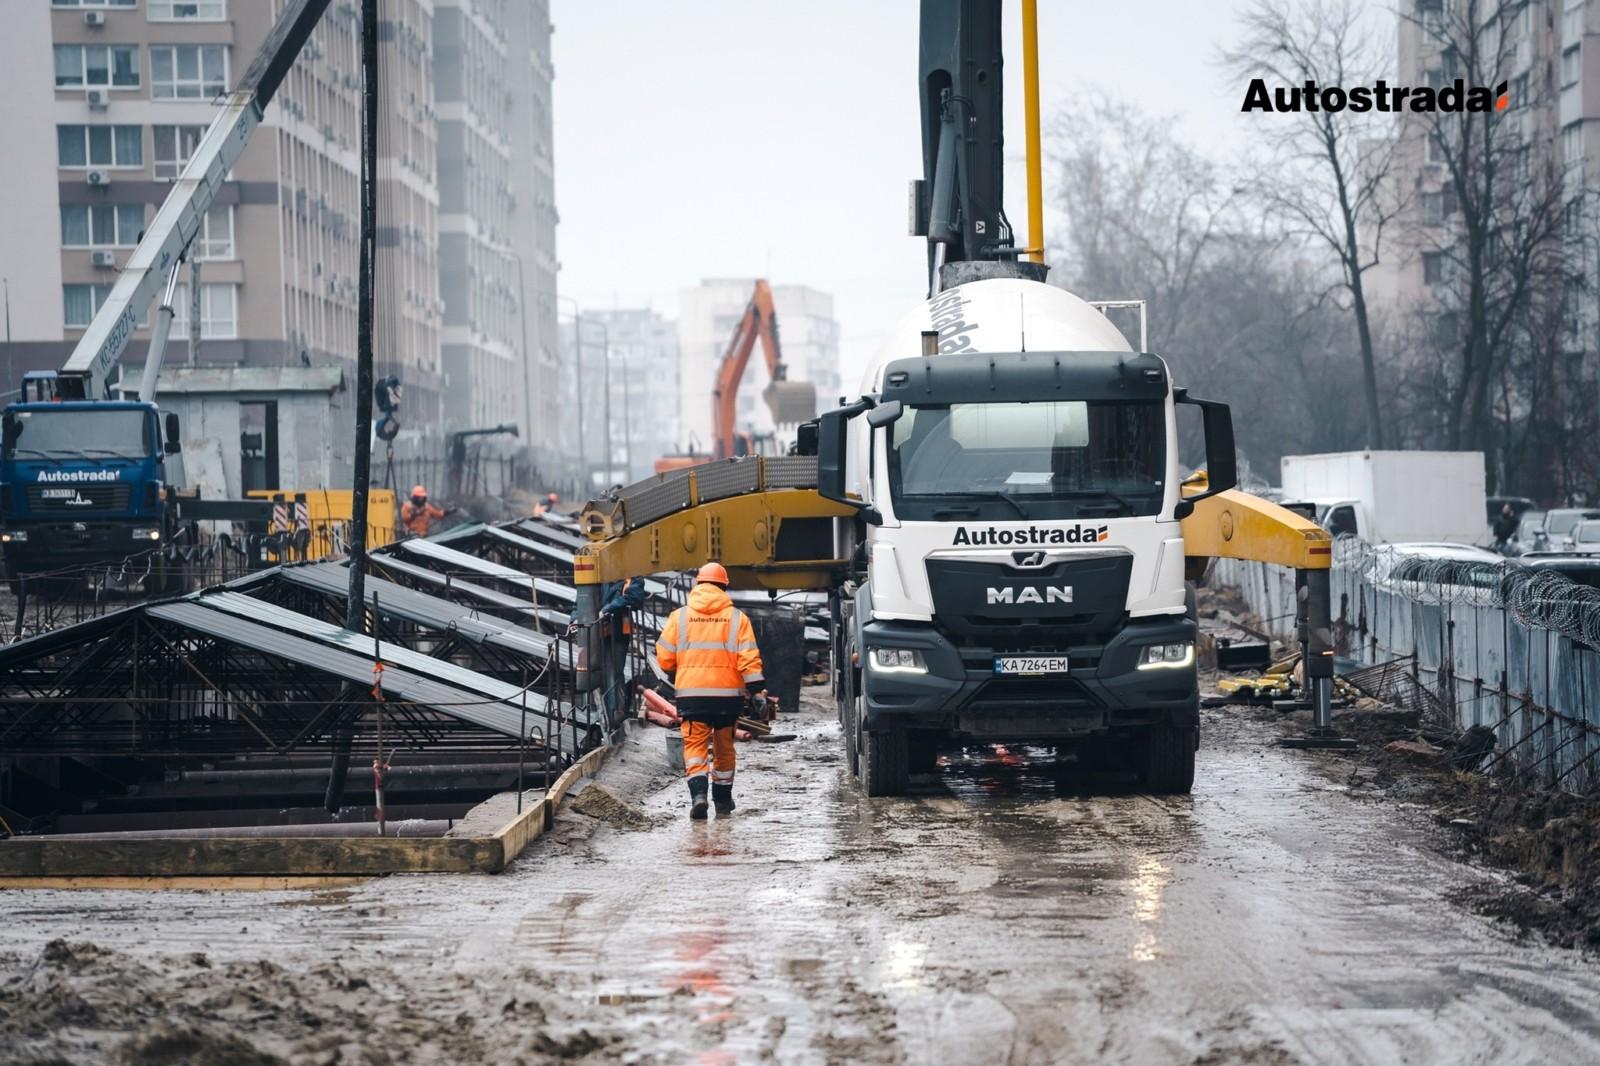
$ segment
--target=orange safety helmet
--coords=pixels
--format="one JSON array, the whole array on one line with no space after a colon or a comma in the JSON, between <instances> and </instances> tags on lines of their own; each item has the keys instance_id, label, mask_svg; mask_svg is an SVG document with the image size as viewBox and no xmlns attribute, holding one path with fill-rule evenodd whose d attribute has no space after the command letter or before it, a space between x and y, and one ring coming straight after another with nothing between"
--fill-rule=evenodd
<instances>
[{"instance_id":1,"label":"orange safety helmet","mask_svg":"<svg viewBox=\"0 0 1600 1066\"><path fill-rule=\"evenodd\" d=\"M729 585L729 578L726 570L721 564L714 562L708 562L701 567L697 573L695 580L696 584L703 583L713 583L725 588Z\"/></svg>"}]
</instances>

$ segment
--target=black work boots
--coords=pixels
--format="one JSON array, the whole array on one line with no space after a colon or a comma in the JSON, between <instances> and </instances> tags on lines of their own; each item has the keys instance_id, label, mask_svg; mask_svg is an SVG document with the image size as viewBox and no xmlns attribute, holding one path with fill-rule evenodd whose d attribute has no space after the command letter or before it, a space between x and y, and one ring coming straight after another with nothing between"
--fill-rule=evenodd
<instances>
[{"instance_id":1,"label":"black work boots","mask_svg":"<svg viewBox=\"0 0 1600 1066\"><path fill-rule=\"evenodd\" d=\"M707 816L707 779L701 775L689 779L688 784L691 798L690 819L695 820L704 820Z\"/></svg>"},{"instance_id":2,"label":"black work boots","mask_svg":"<svg viewBox=\"0 0 1600 1066\"><path fill-rule=\"evenodd\" d=\"M732 786L731 784L714 784L711 789L713 804L719 816L732 814L735 809Z\"/></svg>"}]
</instances>

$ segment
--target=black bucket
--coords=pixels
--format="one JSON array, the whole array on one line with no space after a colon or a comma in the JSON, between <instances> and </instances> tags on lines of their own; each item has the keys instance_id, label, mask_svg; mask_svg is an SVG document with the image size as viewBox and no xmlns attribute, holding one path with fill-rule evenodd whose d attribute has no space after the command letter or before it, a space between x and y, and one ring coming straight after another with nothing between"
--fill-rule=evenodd
<instances>
[{"instance_id":1,"label":"black bucket","mask_svg":"<svg viewBox=\"0 0 1600 1066\"><path fill-rule=\"evenodd\" d=\"M775 605L746 609L755 631L762 660L768 695L778 698L781 713L793 714L798 711L802 677L805 671L804 615L798 607Z\"/></svg>"}]
</instances>

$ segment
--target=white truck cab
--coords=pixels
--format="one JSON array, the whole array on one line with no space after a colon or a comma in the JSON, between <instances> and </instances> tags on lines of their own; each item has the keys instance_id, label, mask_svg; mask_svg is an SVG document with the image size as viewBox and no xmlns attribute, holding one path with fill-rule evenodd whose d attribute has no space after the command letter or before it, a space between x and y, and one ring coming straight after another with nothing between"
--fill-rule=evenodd
<instances>
[{"instance_id":1,"label":"white truck cab","mask_svg":"<svg viewBox=\"0 0 1600 1066\"><path fill-rule=\"evenodd\" d=\"M1086 751L1118 750L1154 791L1188 791L1198 733L1195 626L1187 601L1181 519L1194 505L1182 495L1175 405L1195 402L1205 411L1211 494L1233 486L1231 418L1225 405L1188 399L1159 355L1136 352L1099 310L1064 290L1023 278L988 278L947 288L902 318L865 377L859 400L823 416L819 430L819 485L824 495L859 508L841 531L858 577L837 662L859 664L843 676L839 694L849 756L860 761L869 794L893 794L951 743L1036 741Z\"/></svg>"}]
</instances>

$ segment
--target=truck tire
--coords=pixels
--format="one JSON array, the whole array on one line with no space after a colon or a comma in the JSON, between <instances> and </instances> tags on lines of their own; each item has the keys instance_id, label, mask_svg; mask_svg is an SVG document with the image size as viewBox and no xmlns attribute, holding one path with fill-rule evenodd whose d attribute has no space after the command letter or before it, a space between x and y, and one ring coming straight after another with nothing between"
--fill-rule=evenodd
<instances>
[{"instance_id":1,"label":"truck tire","mask_svg":"<svg viewBox=\"0 0 1600 1066\"><path fill-rule=\"evenodd\" d=\"M908 738L908 771L912 774L929 774L936 773L938 768L938 749L937 734L929 731L918 731L910 734Z\"/></svg>"},{"instance_id":2,"label":"truck tire","mask_svg":"<svg viewBox=\"0 0 1600 1066\"><path fill-rule=\"evenodd\" d=\"M1147 791L1154 794L1187 794L1191 792L1194 776L1196 751L1198 744L1198 729L1194 727L1178 727L1167 725L1159 725L1151 728L1139 741L1135 750L1141 785Z\"/></svg>"},{"instance_id":3,"label":"truck tire","mask_svg":"<svg viewBox=\"0 0 1600 1066\"><path fill-rule=\"evenodd\" d=\"M860 713L859 698L852 695L850 703L840 702L840 713L846 764L852 777L859 777L858 718Z\"/></svg>"},{"instance_id":4,"label":"truck tire","mask_svg":"<svg viewBox=\"0 0 1600 1066\"><path fill-rule=\"evenodd\" d=\"M863 790L868 797L896 796L905 793L909 777L909 738L907 732L902 730L874 733L861 729L858 736L860 775Z\"/></svg>"}]
</instances>

